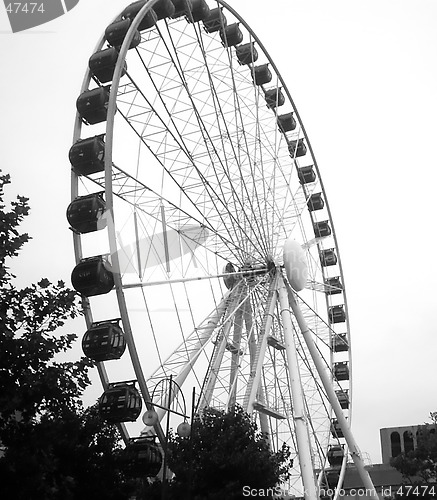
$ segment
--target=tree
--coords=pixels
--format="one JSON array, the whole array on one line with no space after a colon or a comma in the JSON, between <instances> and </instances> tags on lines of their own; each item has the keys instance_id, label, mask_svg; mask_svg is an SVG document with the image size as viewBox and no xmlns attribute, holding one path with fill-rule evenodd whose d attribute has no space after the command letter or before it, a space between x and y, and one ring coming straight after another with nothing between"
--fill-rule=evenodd
<instances>
[{"instance_id":1,"label":"tree","mask_svg":"<svg viewBox=\"0 0 437 500\"><path fill-rule=\"evenodd\" d=\"M404 483L415 487L434 486L434 498L437 493L437 412L430 413L431 422L419 427L417 433L417 444L414 449L406 453L402 453L396 457L391 459L391 465L395 468L402 474ZM422 494L426 490L422 488L417 490L415 494L412 488L410 496L417 496L417 491L421 493L422 498L428 498ZM409 496L405 494L401 496Z\"/></svg>"},{"instance_id":2,"label":"tree","mask_svg":"<svg viewBox=\"0 0 437 500\"><path fill-rule=\"evenodd\" d=\"M171 434L169 441L169 467L175 475L169 486L169 498L188 498L200 500L239 499L243 497L243 486L258 490L272 488L288 477L290 454L288 447L284 445L282 449L275 453L271 451L267 441L249 415L238 406L227 412L207 407L194 421L190 437L182 437Z\"/></svg>"},{"instance_id":3,"label":"tree","mask_svg":"<svg viewBox=\"0 0 437 500\"><path fill-rule=\"evenodd\" d=\"M10 175L0 175L0 432L0 440L3 450L0 460L0 497L31 500L84 499L129 499L129 485L121 471L117 471L117 455L120 448L120 437L116 428L101 421L95 407L84 409L80 399L84 390L89 383L88 370L94 363L85 357L77 361L58 361L58 355L69 350L76 339L76 334L58 332L69 320L80 315L79 295L66 287L63 281L53 284L44 278L34 284L18 290L14 283L14 276L8 266L9 260L16 257L22 247L31 238L26 234L20 234L18 226L29 213L28 199L20 196L7 209L4 203L4 187L10 183Z\"/></svg>"}]
</instances>

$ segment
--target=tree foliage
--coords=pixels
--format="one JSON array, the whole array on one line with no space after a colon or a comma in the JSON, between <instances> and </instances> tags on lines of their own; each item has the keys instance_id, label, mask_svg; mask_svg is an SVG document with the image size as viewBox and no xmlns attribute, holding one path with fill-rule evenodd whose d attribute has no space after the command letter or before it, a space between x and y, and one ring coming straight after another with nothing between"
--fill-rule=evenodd
<instances>
[{"instance_id":1,"label":"tree foliage","mask_svg":"<svg viewBox=\"0 0 437 500\"><path fill-rule=\"evenodd\" d=\"M4 202L4 187L10 183L10 175L0 175L0 435L1 455L0 462L0 497L28 500L89 499L129 499L128 485L122 473L116 469L120 438L117 429L102 422L95 407L84 409L80 399L84 390L89 383L88 370L93 364L89 359L83 358L77 361L59 361L59 355L69 350L76 339L76 334L60 332L60 328L65 326L67 321L78 316L80 309L77 293L67 288L62 280L54 284L45 278L22 289L17 289L13 275L9 267L10 259L15 258L24 244L30 240L29 235L20 233L19 225L29 213L28 199L20 196L7 207Z\"/></svg>"},{"instance_id":2,"label":"tree foliage","mask_svg":"<svg viewBox=\"0 0 437 500\"><path fill-rule=\"evenodd\" d=\"M237 406L227 412L209 408L205 409L200 416L194 419L190 437L182 437L171 435L169 443L169 467L175 473L169 489L172 498L188 498L205 500L242 498L243 486L250 486L250 488L263 489L273 488L288 475L290 453L288 447L284 445L282 449L276 453L271 451L267 441L249 415Z\"/></svg>"}]
</instances>

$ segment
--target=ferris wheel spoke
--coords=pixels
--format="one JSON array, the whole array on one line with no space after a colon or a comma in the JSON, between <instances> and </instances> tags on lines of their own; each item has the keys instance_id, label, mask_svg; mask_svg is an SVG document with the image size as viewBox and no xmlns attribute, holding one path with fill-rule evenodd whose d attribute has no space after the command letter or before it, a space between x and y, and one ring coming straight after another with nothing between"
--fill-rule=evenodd
<instances>
[{"instance_id":1,"label":"ferris wheel spoke","mask_svg":"<svg viewBox=\"0 0 437 500\"><path fill-rule=\"evenodd\" d=\"M178 72L184 89L190 101L191 107L191 117L194 117L198 124L204 143L213 146L214 142L208 131L208 124L205 123L202 118L202 109L198 109L195 98L193 96L192 91L195 89L189 89L186 76L187 71L177 57L177 52L176 54L176 59L178 68ZM211 188L211 182L207 180L207 178L204 179L200 176L203 182L205 189L210 190ZM219 200L226 200L226 194L222 189L219 195L214 196ZM220 188L224 184L217 176L217 170L213 169L216 176L217 184ZM213 87L211 93L214 104L215 106L217 101L216 100ZM211 150L209 147L206 154L207 154L213 162ZM205 98L202 103L202 107L207 106L208 102L208 98ZM200 154L196 154L196 158L200 158L206 155L204 152ZM236 236L238 237L241 230L240 224L237 226L240 231L235 231ZM200 66L203 70L204 61L199 61ZM214 155L220 162L222 161L219 155ZM214 124L220 123L220 120L214 120ZM235 196L235 191L232 190L232 183L231 185L232 195ZM219 115L216 107L215 112L216 117ZM183 129L180 133L182 138L184 134ZM193 54L190 54L190 60L193 60ZM194 153L193 154L193 165L195 164ZM196 146L197 148L202 143L198 142ZM199 41L198 36L196 34L197 42ZM234 223L233 218L230 223Z\"/></svg>"},{"instance_id":2,"label":"ferris wheel spoke","mask_svg":"<svg viewBox=\"0 0 437 500\"><path fill-rule=\"evenodd\" d=\"M183 83L186 91L191 101L193 115L199 126L203 141L208 147L207 153L211 161L214 165L215 160L219 159L219 164L231 191L231 199L234 204L236 209L233 213L240 213L243 218L243 222L238 222L236 233L244 231L244 221L248 221L250 228L252 223L248 216L248 211L243 210L243 200L241 200L234 187L235 180L231 175L229 167L229 161L226 156L223 161L215 146L215 142L210 133L211 125L206 124L203 120L202 115L202 109L208 105L208 98L201 103L202 108L198 109L198 100L194 98L192 91L188 87L187 78L185 78L186 71L178 60ZM214 124L218 126L218 135L220 138L223 146L224 137L230 137L231 135L219 101L217 97L217 93L202 44L200 44L203 59L200 67L206 71L212 100L216 117ZM216 178L216 184L220 189L220 195L215 197L224 200L226 199L226 194L221 187L225 184L218 176L218 168L212 168ZM253 234L256 235L258 231L251 230L249 234L245 232L244 236L251 238ZM235 162L237 156L232 143L231 144L232 151L234 157L231 161ZM196 30L197 41L201 43L201 37L199 37L199 30ZM206 189L210 189L211 184L209 181L205 186ZM244 185L247 195L247 186ZM261 239L257 242L261 245ZM221 127L224 126L223 133ZM231 223L235 222L231 218Z\"/></svg>"},{"instance_id":3,"label":"ferris wheel spoke","mask_svg":"<svg viewBox=\"0 0 437 500\"><path fill-rule=\"evenodd\" d=\"M241 213L248 219L250 213L251 219L247 221L253 228L251 232L259 233L262 238L262 245L265 251L267 251L266 246L268 239L263 227L260 223L265 215L261 209L261 198L258 194L256 186L255 177L251 158L249 154L248 140L242 115L242 110L236 89L235 76L233 69L232 59L228 50L231 74L232 88L233 92L232 97L234 101L235 117L235 131L241 135L237 139L237 146L232 141L230 145L233 155L233 160L238 168L239 180L242 185L246 199L249 201L250 210L243 210ZM208 69L209 82L212 90L212 94L215 98L214 103L217 112L223 117L224 133L220 131L221 145L224 150L224 138L230 138L232 134L224 117L223 109L218 96L211 73ZM251 175L251 183L253 187L252 195L249 194L249 187L244 181L245 177L242 170L241 164L243 154L247 159ZM226 161L225 166L228 172L227 177L233 187L235 182L229 169L229 163ZM204 58L205 67L208 68L206 54L202 44L202 51ZM243 207L243 200L238 199L241 210ZM258 206L255 208L254 200L258 201ZM242 144L246 147L242 151ZM238 146L238 151L235 147Z\"/></svg>"},{"instance_id":4,"label":"ferris wheel spoke","mask_svg":"<svg viewBox=\"0 0 437 500\"><path fill-rule=\"evenodd\" d=\"M209 192L212 205L204 212L201 211L201 205L195 200L190 197L190 190L185 181L183 190L181 184L179 187L191 205L200 215L201 223L212 229L216 233L220 230L221 241L231 249L239 248L239 254L248 252L242 247L240 242L242 236L247 238L249 236L244 232L244 228L240 225L235 217L225 220L223 214L228 212L225 208L223 200L226 197L220 195L212 190L210 181L200 172L198 182ZM144 137L133 127L129 117L125 115L120 111L120 112L138 136L144 141ZM179 182L173 174L177 169L173 168L171 171L166 169L173 181L177 183ZM194 160L189 152L185 152L190 165L195 165ZM146 146L153 152L150 143L145 142ZM219 214L214 217L210 216L211 210L215 214ZM228 239L223 237L223 233L228 233ZM180 135L180 141L184 141L183 135ZM229 231L232 226L234 231ZM181 171L186 169L185 166Z\"/></svg>"}]
</instances>

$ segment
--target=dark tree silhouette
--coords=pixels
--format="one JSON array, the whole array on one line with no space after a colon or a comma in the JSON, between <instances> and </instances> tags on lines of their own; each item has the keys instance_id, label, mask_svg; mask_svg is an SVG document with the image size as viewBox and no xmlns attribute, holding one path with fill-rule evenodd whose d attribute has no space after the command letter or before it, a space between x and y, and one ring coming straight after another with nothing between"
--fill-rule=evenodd
<instances>
[{"instance_id":1,"label":"dark tree silhouette","mask_svg":"<svg viewBox=\"0 0 437 500\"><path fill-rule=\"evenodd\" d=\"M290 462L290 453L288 447L284 445L280 451L275 453L270 450L267 441L249 415L237 406L226 412L207 407L194 421L190 437L182 437L171 435L169 443L169 465L175 476L169 486L169 498L189 498L194 500L233 499L243 498L243 488L262 490L272 489L283 479L287 478Z\"/></svg>"},{"instance_id":2,"label":"dark tree silhouette","mask_svg":"<svg viewBox=\"0 0 437 500\"><path fill-rule=\"evenodd\" d=\"M59 360L59 354L68 351L76 339L76 334L58 332L68 321L81 313L77 293L67 288L61 280L55 285L45 279L22 289L17 289L8 262L17 256L23 245L31 238L26 234L20 234L18 226L29 213L28 199L20 196L6 208L4 201L4 189L10 182L10 175L0 175L0 434L0 498L17 500L120 499L129 499L129 485L116 466L120 439L116 428L101 421L95 407L84 409L80 399L84 390L89 383L88 368L94 365L86 357L74 362Z\"/></svg>"}]
</instances>

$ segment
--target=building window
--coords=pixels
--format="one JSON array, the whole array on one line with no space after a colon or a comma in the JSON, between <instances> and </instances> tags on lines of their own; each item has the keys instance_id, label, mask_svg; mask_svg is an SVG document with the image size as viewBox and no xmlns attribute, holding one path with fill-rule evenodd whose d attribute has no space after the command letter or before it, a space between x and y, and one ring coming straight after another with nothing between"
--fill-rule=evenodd
<instances>
[{"instance_id":1,"label":"building window","mask_svg":"<svg viewBox=\"0 0 437 500\"><path fill-rule=\"evenodd\" d=\"M406 431L403 433L404 445L404 452L407 453L414 450L414 446L413 433L412 435L411 431Z\"/></svg>"},{"instance_id":2,"label":"building window","mask_svg":"<svg viewBox=\"0 0 437 500\"><path fill-rule=\"evenodd\" d=\"M391 457L395 457L402 453L401 452L401 445L400 434L396 431L391 433L390 437L391 445Z\"/></svg>"}]
</instances>

